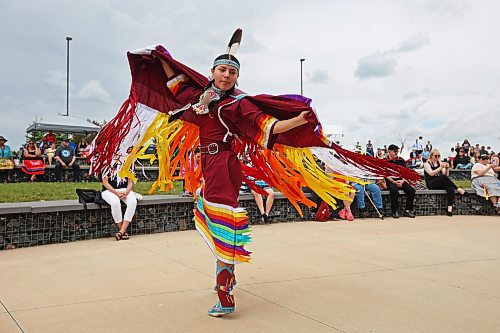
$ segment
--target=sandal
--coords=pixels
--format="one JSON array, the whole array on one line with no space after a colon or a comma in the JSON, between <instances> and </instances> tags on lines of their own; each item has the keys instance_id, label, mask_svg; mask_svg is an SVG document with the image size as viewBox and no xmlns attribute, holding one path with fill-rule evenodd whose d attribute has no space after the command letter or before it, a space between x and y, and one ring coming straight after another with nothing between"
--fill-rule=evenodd
<instances>
[{"instance_id":1,"label":"sandal","mask_svg":"<svg viewBox=\"0 0 500 333\"><path fill-rule=\"evenodd\" d=\"M121 239L124 240L129 240L129 238L130 238L128 233L127 232L123 232L122 235Z\"/></svg>"},{"instance_id":2,"label":"sandal","mask_svg":"<svg viewBox=\"0 0 500 333\"><path fill-rule=\"evenodd\" d=\"M121 232L117 232L115 235L116 242L117 241L122 240L123 238L123 234Z\"/></svg>"}]
</instances>

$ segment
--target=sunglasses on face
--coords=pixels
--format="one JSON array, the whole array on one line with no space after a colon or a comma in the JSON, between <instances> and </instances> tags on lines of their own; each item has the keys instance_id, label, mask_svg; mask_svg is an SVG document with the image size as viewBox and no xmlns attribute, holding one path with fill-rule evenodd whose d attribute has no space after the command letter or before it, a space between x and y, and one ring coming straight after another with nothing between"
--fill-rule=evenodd
<instances>
[{"instance_id":1,"label":"sunglasses on face","mask_svg":"<svg viewBox=\"0 0 500 333\"><path fill-rule=\"evenodd\" d=\"M441 155L432 155L436 157L441 157Z\"/></svg>"}]
</instances>

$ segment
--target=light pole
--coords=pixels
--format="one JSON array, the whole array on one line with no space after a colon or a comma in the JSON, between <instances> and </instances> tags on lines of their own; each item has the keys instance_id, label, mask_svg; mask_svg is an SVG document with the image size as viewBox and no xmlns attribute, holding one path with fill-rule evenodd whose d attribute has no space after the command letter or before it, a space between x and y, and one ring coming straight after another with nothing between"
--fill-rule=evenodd
<instances>
[{"instance_id":1,"label":"light pole","mask_svg":"<svg viewBox=\"0 0 500 333\"><path fill-rule=\"evenodd\" d=\"M66 110L67 108L66 116L69 116L69 46L70 42L72 39L72 37L66 37L67 45L67 97L67 105Z\"/></svg>"},{"instance_id":2,"label":"light pole","mask_svg":"<svg viewBox=\"0 0 500 333\"><path fill-rule=\"evenodd\" d=\"M303 95L303 63L305 60L306 59L302 58L300 60L300 79L301 91L301 95Z\"/></svg>"}]
</instances>

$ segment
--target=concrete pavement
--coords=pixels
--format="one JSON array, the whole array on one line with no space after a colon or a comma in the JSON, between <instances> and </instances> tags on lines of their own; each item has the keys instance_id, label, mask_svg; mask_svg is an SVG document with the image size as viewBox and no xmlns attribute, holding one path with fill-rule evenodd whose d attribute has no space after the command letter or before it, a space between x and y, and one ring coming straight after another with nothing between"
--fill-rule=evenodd
<instances>
[{"instance_id":1,"label":"concrete pavement","mask_svg":"<svg viewBox=\"0 0 500 333\"><path fill-rule=\"evenodd\" d=\"M285 223L253 227L253 242L248 248L254 252L252 264L239 265L236 270L238 283L236 290L237 312L224 318L210 318L205 311L217 301L213 291L215 260L195 230L132 237L129 241L117 242L111 239L103 239L12 250L0 252L0 332L52 333L61 332L383 332L500 332L500 217L457 216L452 218L440 216L411 219L387 220L367 219L353 222L303 223Z\"/></svg>"}]
</instances>

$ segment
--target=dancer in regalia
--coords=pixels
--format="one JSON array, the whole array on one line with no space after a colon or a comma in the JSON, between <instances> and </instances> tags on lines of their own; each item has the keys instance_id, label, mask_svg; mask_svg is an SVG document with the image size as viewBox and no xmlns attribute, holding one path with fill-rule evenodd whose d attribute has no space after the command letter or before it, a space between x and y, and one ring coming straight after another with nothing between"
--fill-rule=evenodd
<instances>
[{"instance_id":1,"label":"dancer in regalia","mask_svg":"<svg viewBox=\"0 0 500 333\"><path fill-rule=\"evenodd\" d=\"M348 152L329 142L325 137L315 113L310 106L311 100L302 96L292 95L276 96L264 95L250 96L235 87L240 73L240 64L234 54L240 43L242 31L238 29L234 34L225 53L215 58L211 70L211 77L207 78L179 62L162 46L137 50L128 54L132 75L132 85L130 97L123 105L118 115L103 128L92 144L92 173L117 174L121 177L136 178L130 171L135 158L155 157L144 153L154 139L158 150L159 176L151 189L169 190L177 177L174 173L177 168L185 168L186 189L191 192L196 191L202 173L204 181L202 187L198 189L195 207L195 223L197 229L217 259L216 288L219 300L208 312L210 316L222 316L235 311L233 288L235 283L234 264L250 261L250 252L244 247L250 240L248 219L245 210L238 207L239 189L243 179L256 193L266 193L250 179L262 180L288 197L301 214L299 202L311 207L315 204L302 193L302 187L309 187L331 205L335 206L335 199L348 199L353 188L328 176L314 162L313 153L339 174L335 177L360 182L356 177L371 177L403 174L410 179L418 177L409 170L372 158ZM201 167L195 168L192 159L197 148L202 152ZM134 149L127 157L123 150L132 145Z\"/></svg>"}]
</instances>

